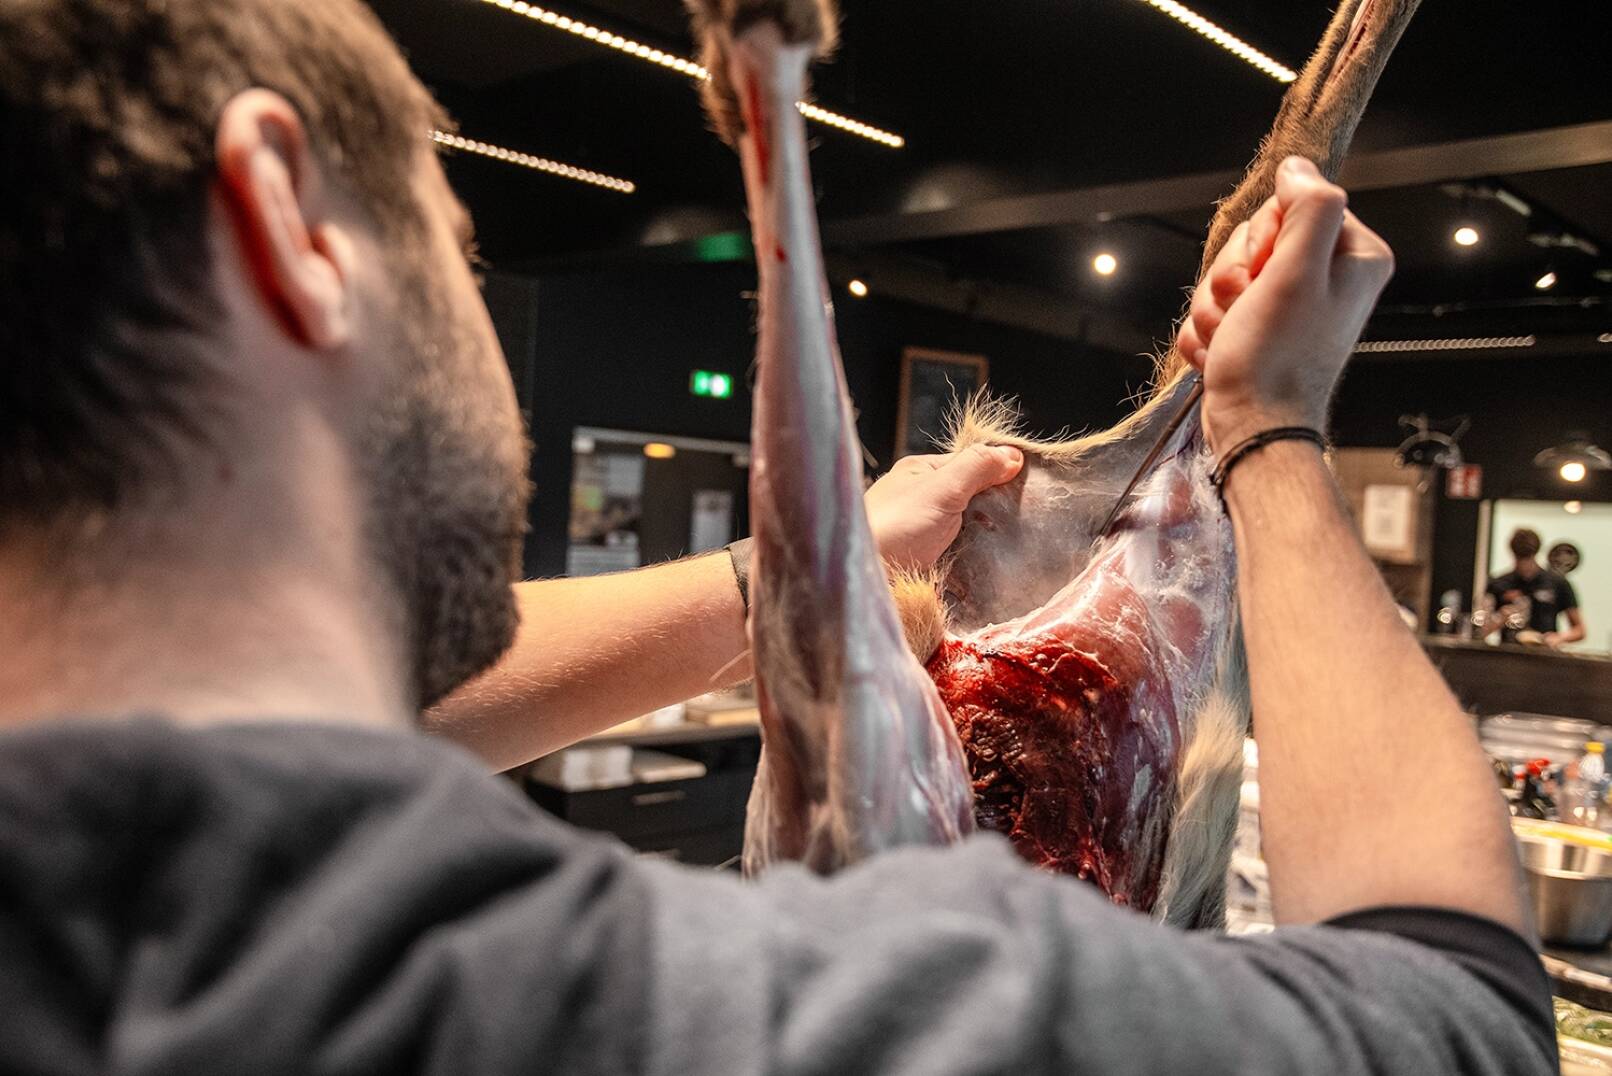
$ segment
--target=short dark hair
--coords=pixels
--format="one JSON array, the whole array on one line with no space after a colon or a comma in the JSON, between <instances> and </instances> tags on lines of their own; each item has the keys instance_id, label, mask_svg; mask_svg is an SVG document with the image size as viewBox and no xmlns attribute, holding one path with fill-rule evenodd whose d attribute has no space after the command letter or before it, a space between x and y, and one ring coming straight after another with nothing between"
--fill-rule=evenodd
<instances>
[{"instance_id":1,"label":"short dark hair","mask_svg":"<svg viewBox=\"0 0 1612 1076\"><path fill-rule=\"evenodd\" d=\"M0 7L0 342L0 524L47 523L78 510L119 508L177 461L173 449L185 440L207 442L220 379L199 345L221 310L213 291L206 225L218 119L232 96L254 86L278 91L300 112L315 153L385 234L417 233L424 220L413 193L411 167L440 115L371 11L357 0L9 0Z\"/></svg>"},{"instance_id":2,"label":"short dark hair","mask_svg":"<svg viewBox=\"0 0 1612 1076\"><path fill-rule=\"evenodd\" d=\"M1542 540L1537 532L1528 528L1519 528L1512 535L1510 539L1510 550L1515 557L1521 559L1531 558L1537 555L1542 545Z\"/></svg>"}]
</instances>

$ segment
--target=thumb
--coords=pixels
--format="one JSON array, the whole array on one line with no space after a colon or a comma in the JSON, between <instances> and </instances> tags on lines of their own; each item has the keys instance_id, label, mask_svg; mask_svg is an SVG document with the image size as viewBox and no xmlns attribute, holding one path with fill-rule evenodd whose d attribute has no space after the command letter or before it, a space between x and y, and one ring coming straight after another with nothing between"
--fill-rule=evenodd
<instances>
[{"instance_id":1,"label":"thumb","mask_svg":"<svg viewBox=\"0 0 1612 1076\"><path fill-rule=\"evenodd\" d=\"M1341 188L1327 181L1309 160L1299 157L1288 157L1278 171L1275 198L1281 213L1280 230L1269 262L1280 267L1281 274L1324 281L1339 239L1347 206L1347 196Z\"/></svg>"},{"instance_id":2,"label":"thumb","mask_svg":"<svg viewBox=\"0 0 1612 1076\"><path fill-rule=\"evenodd\" d=\"M964 505L977 494L1010 480L1021 471L1024 461L1023 453L1015 447L975 444L953 456L941 469L950 491Z\"/></svg>"}]
</instances>

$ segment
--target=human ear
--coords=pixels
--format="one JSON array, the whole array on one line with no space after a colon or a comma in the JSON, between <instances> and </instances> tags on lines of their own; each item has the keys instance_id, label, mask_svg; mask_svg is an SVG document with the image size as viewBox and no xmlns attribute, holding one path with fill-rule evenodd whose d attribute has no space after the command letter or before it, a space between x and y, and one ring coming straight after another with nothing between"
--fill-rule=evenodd
<instances>
[{"instance_id":1,"label":"human ear","mask_svg":"<svg viewBox=\"0 0 1612 1076\"><path fill-rule=\"evenodd\" d=\"M330 218L329 189L320 164L311 149L303 122L292 105L278 93L250 88L227 102L217 127L215 154L222 200L238 238L248 278L288 333L301 344L324 352L339 349L349 342L352 330L350 285L353 248L344 230Z\"/></svg>"}]
</instances>

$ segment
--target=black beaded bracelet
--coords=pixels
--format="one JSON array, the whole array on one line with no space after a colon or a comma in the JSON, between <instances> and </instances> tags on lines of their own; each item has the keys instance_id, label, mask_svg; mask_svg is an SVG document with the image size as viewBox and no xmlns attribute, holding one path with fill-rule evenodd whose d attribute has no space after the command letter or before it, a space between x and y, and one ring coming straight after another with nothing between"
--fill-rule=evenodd
<instances>
[{"instance_id":1,"label":"black beaded bracelet","mask_svg":"<svg viewBox=\"0 0 1612 1076\"><path fill-rule=\"evenodd\" d=\"M1230 472L1236 464L1253 452L1270 444L1284 440L1302 440L1312 442L1325 451L1326 439L1320 431L1312 428L1295 426L1274 428L1249 437L1224 454L1210 475L1211 484L1224 501L1224 485Z\"/></svg>"}]
</instances>

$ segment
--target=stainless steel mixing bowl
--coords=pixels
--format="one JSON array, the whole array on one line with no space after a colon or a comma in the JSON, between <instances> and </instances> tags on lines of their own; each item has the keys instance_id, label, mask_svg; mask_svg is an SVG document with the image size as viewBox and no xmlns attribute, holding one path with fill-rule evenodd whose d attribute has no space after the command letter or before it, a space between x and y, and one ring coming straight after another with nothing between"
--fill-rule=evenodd
<instances>
[{"instance_id":1,"label":"stainless steel mixing bowl","mask_svg":"<svg viewBox=\"0 0 1612 1076\"><path fill-rule=\"evenodd\" d=\"M1542 940L1547 943L1586 947L1603 946L1612 935L1612 852L1534 834L1516 834L1531 898L1535 920Z\"/></svg>"}]
</instances>

